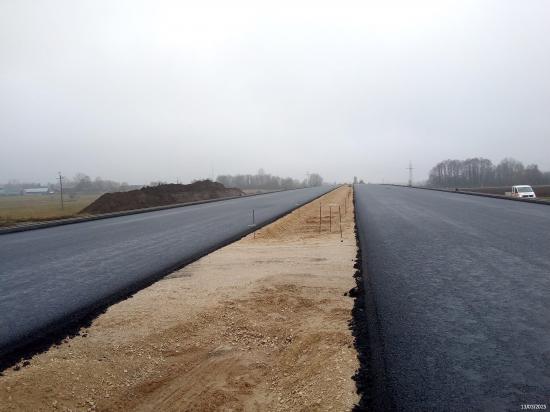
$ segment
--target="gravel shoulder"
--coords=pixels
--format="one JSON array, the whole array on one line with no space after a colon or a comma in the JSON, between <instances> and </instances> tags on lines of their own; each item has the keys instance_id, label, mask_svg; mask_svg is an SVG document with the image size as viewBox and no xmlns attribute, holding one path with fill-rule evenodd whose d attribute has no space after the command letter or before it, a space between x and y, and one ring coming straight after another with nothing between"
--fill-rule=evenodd
<instances>
[{"instance_id":1,"label":"gravel shoulder","mask_svg":"<svg viewBox=\"0 0 550 412\"><path fill-rule=\"evenodd\" d=\"M342 187L299 209L256 233L217 251L178 271L120 303L111 307L80 334L4 372L0 379L0 410L323 410L350 410L358 400L352 377L359 366L349 325L353 300L344 294L356 285L353 278L356 249L351 188ZM342 238L340 234L337 204L342 207ZM329 232L329 204L332 208L332 232ZM319 234L319 206L321 202L323 217Z\"/></svg>"}]
</instances>

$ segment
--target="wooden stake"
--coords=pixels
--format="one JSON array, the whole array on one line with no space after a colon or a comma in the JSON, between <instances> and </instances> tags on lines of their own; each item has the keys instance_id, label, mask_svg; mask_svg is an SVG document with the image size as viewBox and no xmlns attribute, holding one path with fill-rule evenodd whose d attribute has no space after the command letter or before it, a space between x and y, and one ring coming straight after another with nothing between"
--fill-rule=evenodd
<instances>
[{"instance_id":1,"label":"wooden stake","mask_svg":"<svg viewBox=\"0 0 550 412\"><path fill-rule=\"evenodd\" d=\"M321 212L322 205L320 201L319 206L319 234L321 233L322 217L322 210Z\"/></svg>"},{"instance_id":2,"label":"wooden stake","mask_svg":"<svg viewBox=\"0 0 550 412\"><path fill-rule=\"evenodd\" d=\"M343 238L342 228L341 213L341 207L339 204L339 223L340 227L341 241Z\"/></svg>"}]
</instances>

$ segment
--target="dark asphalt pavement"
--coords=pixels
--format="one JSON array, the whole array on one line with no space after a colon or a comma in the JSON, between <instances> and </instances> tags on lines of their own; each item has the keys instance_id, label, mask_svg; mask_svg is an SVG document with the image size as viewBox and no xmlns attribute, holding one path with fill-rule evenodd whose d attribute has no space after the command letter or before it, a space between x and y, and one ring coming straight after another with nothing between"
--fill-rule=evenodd
<instances>
[{"instance_id":1,"label":"dark asphalt pavement","mask_svg":"<svg viewBox=\"0 0 550 412\"><path fill-rule=\"evenodd\" d=\"M332 189L327 187L319 187L281 192L95 221L23 232L0 235L0 359L17 346L38 339L43 331L50 332L70 319L81 318L106 301L136 290L170 270L237 238L248 230L252 218L251 211L255 209L256 224L265 223L295 208L297 204L307 202Z\"/></svg>"},{"instance_id":2,"label":"dark asphalt pavement","mask_svg":"<svg viewBox=\"0 0 550 412\"><path fill-rule=\"evenodd\" d=\"M371 311L368 328L372 344L370 356L376 370L368 372L374 375L375 398L373 404L375 408L405 410L520 410L522 404L546 404L550 409L550 206L401 187L369 185L356 185L356 210L362 251L367 307Z\"/></svg>"}]
</instances>

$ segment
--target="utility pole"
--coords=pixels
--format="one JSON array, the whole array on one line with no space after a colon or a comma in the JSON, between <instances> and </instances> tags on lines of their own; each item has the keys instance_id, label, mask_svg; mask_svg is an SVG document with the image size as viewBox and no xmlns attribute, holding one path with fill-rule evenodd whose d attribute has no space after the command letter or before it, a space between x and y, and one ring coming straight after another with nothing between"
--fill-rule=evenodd
<instances>
[{"instance_id":1,"label":"utility pole","mask_svg":"<svg viewBox=\"0 0 550 412\"><path fill-rule=\"evenodd\" d=\"M63 177L61 174L61 172L58 172L59 177L58 177L60 185L60 193L61 209L64 209L63 190L63 185L62 183Z\"/></svg>"},{"instance_id":2,"label":"utility pole","mask_svg":"<svg viewBox=\"0 0 550 412\"><path fill-rule=\"evenodd\" d=\"M407 168L409 171L409 177L408 186L412 186L413 180L413 170L412 163L413 162L409 161L409 167Z\"/></svg>"}]
</instances>

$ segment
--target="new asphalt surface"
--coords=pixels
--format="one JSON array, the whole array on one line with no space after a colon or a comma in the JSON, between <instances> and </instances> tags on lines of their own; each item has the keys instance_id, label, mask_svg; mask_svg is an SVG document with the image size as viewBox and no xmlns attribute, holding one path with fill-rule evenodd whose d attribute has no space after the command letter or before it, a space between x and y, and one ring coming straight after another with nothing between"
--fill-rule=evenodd
<instances>
[{"instance_id":1,"label":"new asphalt surface","mask_svg":"<svg viewBox=\"0 0 550 412\"><path fill-rule=\"evenodd\" d=\"M370 185L355 185L357 223L363 258L363 270L368 316L369 354L371 365L372 391L366 395L373 410L521 410L523 404L544 404L550 409L550 206L401 187Z\"/></svg>"},{"instance_id":2,"label":"new asphalt surface","mask_svg":"<svg viewBox=\"0 0 550 412\"><path fill-rule=\"evenodd\" d=\"M251 229L252 213L254 208L256 225L260 226L329 191L330 186L287 191L107 219L17 233L0 235L0 361L22 346L44 338L44 334L60 329L68 322L75 322L101 307L143 287L167 273L225 244L237 239Z\"/></svg>"}]
</instances>

